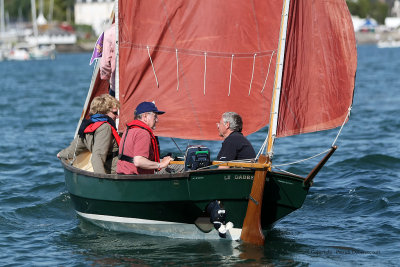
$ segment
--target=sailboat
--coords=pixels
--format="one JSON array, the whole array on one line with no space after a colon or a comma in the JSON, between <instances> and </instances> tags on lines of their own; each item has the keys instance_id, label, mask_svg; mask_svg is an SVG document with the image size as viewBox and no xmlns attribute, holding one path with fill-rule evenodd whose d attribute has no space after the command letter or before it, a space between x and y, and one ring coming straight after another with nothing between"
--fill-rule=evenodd
<instances>
[{"instance_id":1,"label":"sailboat","mask_svg":"<svg viewBox=\"0 0 400 267\"><path fill-rule=\"evenodd\" d=\"M348 122L353 99L357 61L356 42L350 14L345 0L319 1L284 0L224 1L200 0L187 1L119 0L115 3L116 45L116 97L121 103L118 131L123 132L133 117L133 109L142 101L155 101L158 107L166 112L157 126L156 136L195 140L218 140L215 125L223 112L232 111L239 113L245 123L244 136L256 132L268 125L268 132L255 161L239 162L211 162L208 167L174 173L139 175L97 174L86 167L88 158L78 156L73 162L62 160L66 186L77 214L84 219L106 229L177 238L240 240L244 242L261 245L265 242L264 232L280 220L302 206L315 177L334 152L337 146L328 147L327 153L306 177L273 169L274 143L277 138L337 128ZM227 220L234 224L222 238L211 223L206 208L209 202L219 200L226 212ZM99 78L98 65L93 74L90 87L79 123L88 115L88 105L95 96L108 92L108 82ZM231 168L215 168L216 165L227 165ZM185 164L186 158L173 164Z\"/></svg>"},{"instance_id":2,"label":"sailboat","mask_svg":"<svg viewBox=\"0 0 400 267\"><path fill-rule=\"evenodd\" d=\"M54 44L44 45L39 45L38 40L38 30L36 12L36 4L35 0L31 0L32 24L33 34L33 38L27 38L33 40L30 42L22 42L18 43L12 47L9 52L6 56L8 60L22 61L31 60L38 60L55 59L56 50ZM41 7L39 17L39 19L44 19L43 13L42 8L43 10L43 3L41 0Z\"/></svg>"}]
</instances>

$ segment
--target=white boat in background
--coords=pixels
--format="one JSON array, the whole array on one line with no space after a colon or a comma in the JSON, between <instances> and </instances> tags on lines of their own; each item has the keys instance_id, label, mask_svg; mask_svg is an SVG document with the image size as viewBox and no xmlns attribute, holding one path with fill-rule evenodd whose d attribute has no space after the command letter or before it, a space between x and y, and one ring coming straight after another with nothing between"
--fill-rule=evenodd
<instances>
[{"instance_id":1,"label":"white boat in background","mask_svg":"<svg viewBox=\"0 0 400 267\"><path fill-rule=\"evenodd\" d=\"M48 46L30 45L26 43L19 43L9 50L4 56L5 60L19 61L34 60L38 60L55 59L55 46L53 45Z\"/></svg>"},{"instance_id":2,"label":"white boat in background","mask_svg":"<svg viewBox=\"0 0 400 267\"><path fill-rule=\"evenodd\" d=\"M384 41L380 41L377 43L377 47L380 48L395 48L400 47L400 40L388 40Z\"/></svg>"},{"instance_id":3,"label":"white boat in background","mask_svg":"<svg viewBox=\"0 0 400 267\"><path fill-rule=\"evenodd\" d=\"M5 53L5 58L6 60L19 61L23 61L30 60L30 57L28 49L24 47L15 47Z\"/></svg>"},{"instance_id":4,"label":"white boat in background","mask_svg":"<svg viewBox=\"0 0 400 267\"><path fill-rule=\"evenodd\" d=\"M30 52L30 58L36 60L45 60L47 59L54 60L56 54L55 45L53 44L54 45L42 46L38 46L38 45L33 47Z\"/></svg>"}]
</instances>

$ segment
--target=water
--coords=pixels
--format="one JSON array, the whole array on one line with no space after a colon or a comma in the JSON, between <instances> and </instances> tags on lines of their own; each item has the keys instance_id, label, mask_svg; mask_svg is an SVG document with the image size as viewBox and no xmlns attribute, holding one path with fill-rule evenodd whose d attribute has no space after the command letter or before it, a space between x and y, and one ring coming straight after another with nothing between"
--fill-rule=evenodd
<instances>
[{"instance_id":1,"label":"water","mask_svg":"<svg viewBox=\"0 0 400 267\"><path fill-rule=\"evenodd\" d=\"M180 240L106 231L77 218L65 188L63 170L55 156L58 151L68 145L73 135L86 95L92 69L88 65L90 54L59 55L55 61L9 62L0 62L1 84L0 110L2 121L0 154L0 266L120 266L137 265L154 266L167 265L228 266L232 265L323 266L397 266L400 262L400 144L399 140L400 122L399 114L400 92L400 81L398 77L400 66L400 49L378 49L373 46L359 46L358 51L358 68L354 104L350 121L345 127L337 143L339 149L316 178L303 207L280 221L272 231L268 233L265 247L247 246L236 242ZM275 165L305 158L329 148L337 133L336 129L329 131L279 139L276 144ZM304 175L312 168L315 160L290 167L289 170ZM201 142L211 147L214 157L220 146L220 142ZM263 137L262 133L250 136L257 149ZM177 150L163 138L162 145L166 150ZM177 140L182 149L186 145L184 141Z\"/></svg>"}]
</instances>

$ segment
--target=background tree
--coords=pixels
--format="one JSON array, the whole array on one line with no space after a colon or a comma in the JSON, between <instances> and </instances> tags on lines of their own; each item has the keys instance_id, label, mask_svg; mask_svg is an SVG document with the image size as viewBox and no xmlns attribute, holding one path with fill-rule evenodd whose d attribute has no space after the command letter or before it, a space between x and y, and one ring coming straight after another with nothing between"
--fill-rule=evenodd
<instances>
[{"instance_id":1,"label":"background tree","mask_svg":"<svg viewBox=\"0 0 400 267\"><path fill-rule=\"evenodd\" d=\"M375 19L379 24L384 24L385 19L388 15L389 7L388 3L376 0L357 0L359 1L351 0L346 0L348 6L351 14L363 18L371 17Z\"/></svg>"},{"instance_id":2,"label":"background tree","mask_svg":"<svg viewBox=\"0 0 400 267\"><path fill-rule=\"evenodd\" d=\"M385 22L385 18L387 17L389 10L389 8L387 4L380 2L376 2L372 4L370 14L374 19L376 19L379 24L384 24Z\"/></svg>"},{"instance_id":3,"label":"background tree","mask_svg":"<svg viewBox=\"0 0 400 267\"><path fill-rule=\"evenodd\" d=\"M19 12L21 12L22 19L25 21L32 21L31 10L31 5L29 0L4 0L5 9L9 14L11 21L17 21L19 16ZM54 0L53 13L53 21L67 21L67 10L70 9L71 18L70 18L73 22L73 16L74 0ZM43 0L43 9L44 16L48 19L50 0ZM39 0L36 0L36 4L37 14L39 9Z\"/></svg>"}]
</instances>

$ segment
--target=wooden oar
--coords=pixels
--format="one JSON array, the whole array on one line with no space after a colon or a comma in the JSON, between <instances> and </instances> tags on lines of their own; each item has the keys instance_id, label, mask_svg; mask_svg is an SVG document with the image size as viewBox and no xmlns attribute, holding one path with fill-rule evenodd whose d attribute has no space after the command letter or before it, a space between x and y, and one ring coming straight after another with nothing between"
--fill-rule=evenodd
<instances>
[{"instance_id":1,"label":"wooden oar","mask_svg":"<svg viewBox=\"0 0 400 267\"><path fill-rule=\"evenodd\" d=\"M265 240L262 230L261 223L261 211L263 198L264 188L268 165L263 165L266 167L262 169L256 169L255 173L252 187L249 199L248 204L246 215L243 224L241 235L240 239L244 242L253 244L258 245L263 245ZM267 162L269 160L264 154L259 157L258 163L262 164Z\"/></svg>"}]
</instances>

